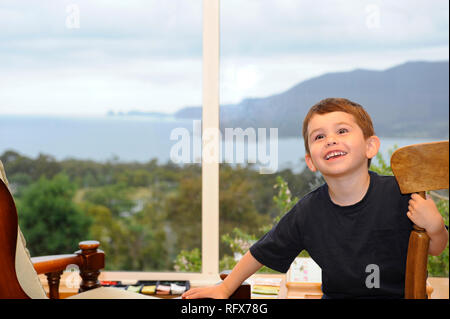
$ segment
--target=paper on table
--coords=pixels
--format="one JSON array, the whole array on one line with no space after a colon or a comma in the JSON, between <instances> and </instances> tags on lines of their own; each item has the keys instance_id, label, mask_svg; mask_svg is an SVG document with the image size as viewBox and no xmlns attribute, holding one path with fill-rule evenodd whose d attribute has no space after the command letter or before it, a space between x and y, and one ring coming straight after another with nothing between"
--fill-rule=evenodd
<instances>
[{"instance_id":1,"label":"paper on table","mask_svg":"<svg viewBox=\"0 0 450 319\"><path fill-rule=\"evenodd\" d=\"M185 292L186 288L185 286L181 286L176 284L171 283L170 288L172 294L181 294Z\"/></svg>"},{"instance_id":2,"label":"paper on table","mask_svg":"<svg viewBox=\"0 0 450 319\"><path fill-rule=\"evenodd\" d=\"M287 274L287 282L308 282L313 283L322 282L322 273L321 268L316 264L312 258L298 257L292 262L289 270Z\"/></svg>"},{"instance_id":3,"label":"paper on table","mask_svg":"<svg viewBox=\"0 0 450 319\"><path fill-rule=\"evenodd\" d=\"M169 294L170 292L170 286L164 285L158 285L157 287L156 294Z\"/></svg>"},{"instance_id":4,"label":"paper on table","mask_svg":"<svg viewBox=\"0 0 450 319\"><path fill-rule=\"evenodd\" d=\"M273 295L278 295L280 289L279 285L278 287L274 286L258 285L254 285L252 288L252 293L256 294Z\"/></svg>"},{"instance_id":5,"label":"paper on table","mask_svg":"<svg viewBox=\"0 0 450 319\"><path fill-rule=\"evenodd\" d=\"M276 286L280 286L282 279L283 278L279 278L261 277L255 277L247 280L253 285L261 285Z\"/></svg>"}]
</instances>

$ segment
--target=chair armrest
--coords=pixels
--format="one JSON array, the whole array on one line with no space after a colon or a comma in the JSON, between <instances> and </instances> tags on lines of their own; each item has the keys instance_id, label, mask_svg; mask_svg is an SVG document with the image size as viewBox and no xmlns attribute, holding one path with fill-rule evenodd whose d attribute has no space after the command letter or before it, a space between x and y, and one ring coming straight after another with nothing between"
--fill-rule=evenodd
<instances>
[{"instance_id":1,"label":"chair armrest","mask_svg":"<svg viewBox=\"0 0 450 319\"><path fill-rule=\"evenodd\" d=\"M80 250L72 254L36 257L30 258L36 271L39 274L45 273L48 280L50 292L50 298L55 299L59 299L59 281L62 273L68 265L73 264L79 267L82 280L80 284L80 292L81 292L100 287L100 284L98 278L101 269L105 267L104 258L104 251L97 249L101 243L95 241L84 241L79 243Z\"/></svg>"},{"instance_id":2,"label":"chair armrest","mask_svg":"<svg viewBox=\"0 0 450 319\"><path fill-rule=\"evenodd\" d=\"M248 282L244 281L235 291L229 298L230 299L251 299L251 286ZM223 280L229 275L231 271L229 270L225 270L220 273L220 278Z\"/></svg>"},{"instance_id":3,"label":"chair armrest","mask_svg":"<svg viewBox=\"0 0 450 319\"><path fill-rule=\"evenodd\" d=\"M80 255L72 254L67 254L65 255L54 255L48 256L32 257L31 261L37 273L38 274L42 274L61 271L65 270L68 265L73 264L77 265L77 266L81 267L82 263L82 259Z\"/></svg>"}]
</instances>

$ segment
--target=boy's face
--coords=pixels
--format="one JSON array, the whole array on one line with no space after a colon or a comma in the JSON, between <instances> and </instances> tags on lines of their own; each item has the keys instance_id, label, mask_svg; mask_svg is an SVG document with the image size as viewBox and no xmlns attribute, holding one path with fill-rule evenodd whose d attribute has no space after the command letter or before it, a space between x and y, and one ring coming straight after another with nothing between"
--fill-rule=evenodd
<instances>
[{"instance_id":1,"label":"boy's face","mask_svg":"<svg viewBox=\"0 0 450 319\"><path fill-rule=\"evenodd\" d=\"M311 119L308 125L308 140L310 151L305 157L307 165L311 171L320 171L324 177L331 176L340 176L360 170L367 170L367 163L368 159L374 157L377 153L380 145L378 137L374 136L365 139L362 131L351 114L343 112L333 112L325 114L315 114Z\"/></svg>"}]
</instances>

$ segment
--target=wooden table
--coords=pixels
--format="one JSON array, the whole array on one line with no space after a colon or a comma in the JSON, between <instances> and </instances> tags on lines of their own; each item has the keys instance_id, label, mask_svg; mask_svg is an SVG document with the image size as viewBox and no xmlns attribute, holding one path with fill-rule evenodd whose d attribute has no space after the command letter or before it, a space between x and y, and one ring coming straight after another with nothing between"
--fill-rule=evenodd
<instances>
[{"instance_id":1,"label":"wooden table","mask_svg":"<svg viewBox=\"0 0 450 319\"><path fill-rule=\"evenodd\" d=\"M320 283L286 283L286 276L283 274L254 274L250 278L258 277L265 278L281 278L279 299L292 299L315 298L320 298L322 293L320 289ZM432 277L427 279L433 290L431 297L431 299L449 299L449 278L445 277L441 278ZM71 273L64 272L61 278L60 289L60 298L66 298L77 293L78 288L70 288L65 285L65 280ZM45 290L48 292L47 279L44 275L39 275L40 278ZM140 278L139 277L135 277L136 281ZM115 278L116 280L120 280L120 278ZM106 276L108 272L104 272ZM126 276L128 279L128 272Z\"/></svg>"}]
</instances>

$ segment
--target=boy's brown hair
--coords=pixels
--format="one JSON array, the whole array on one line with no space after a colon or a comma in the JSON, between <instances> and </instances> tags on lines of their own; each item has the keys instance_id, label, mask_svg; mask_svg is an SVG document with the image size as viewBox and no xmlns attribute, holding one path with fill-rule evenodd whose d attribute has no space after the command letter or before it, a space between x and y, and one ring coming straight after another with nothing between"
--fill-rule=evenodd
<instances>
[{"instance_id":1,"label":"boy's brown hair","mask_svg":"<svg viewBox=\"0 0 450 319\"><path fill-rule=\"evenodd\" d=\"M353 115L354 118L357 124L361 129L365 139L369 138L375 134L371 118L361 105L344 98L326 98L312 106L304 119L302 131L306 153L310 155L308 136L308 124L314 114L325 114L333 112L344 112ZM368 164L370 167L371 158Z\"/></svg>"}]
</instances>

